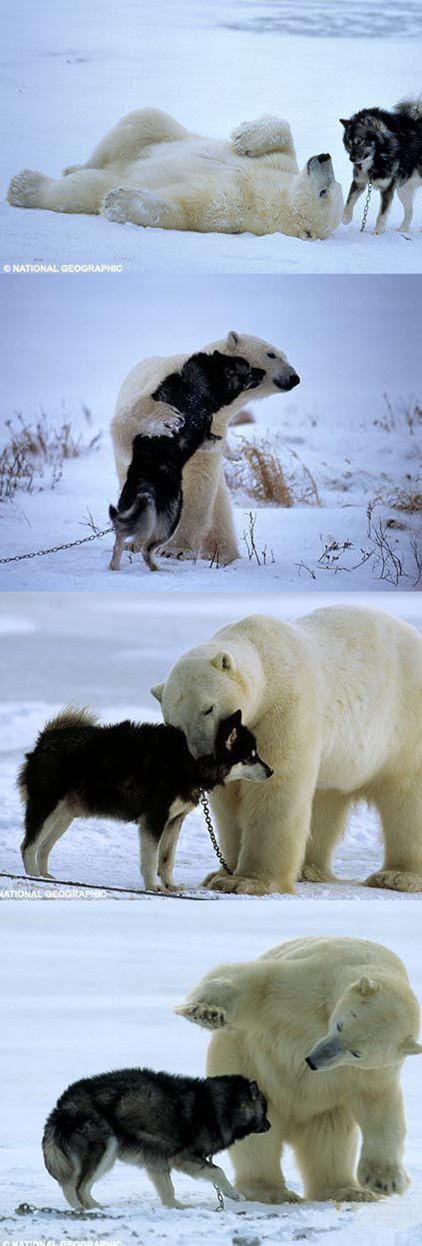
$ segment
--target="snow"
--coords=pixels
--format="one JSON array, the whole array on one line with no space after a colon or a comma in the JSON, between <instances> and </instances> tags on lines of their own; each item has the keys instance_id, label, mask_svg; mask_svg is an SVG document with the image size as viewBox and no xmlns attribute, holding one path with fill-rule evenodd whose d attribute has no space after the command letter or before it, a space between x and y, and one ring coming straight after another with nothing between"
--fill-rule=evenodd
<instances>
[{"instance_id":1,"label":"snow","mask_svg":"<svg viewBox=\"0 0 422 1246\"><path fill-rule=\"evenodd\" d=\"M225 1203L225 1211L219 1215L213 1188L176 1174L176 1195L191 1206L184 1212L162 1209L143 1171L119 1164L95 1188L103 1211L80 1214L66 1210L63 1195L44 1169L40 1146L43 1125L60 1092L74 1079L114 1068L143 1064L203 1076L208 1034L171 1012L207 970L227 959L244 961L287 939L305 935L355 935L384 943L404 960L414 990L422 1001L422 965L407 907L365 902L357 908L331 903L261 906L253 922L249 906L225 905L216 912L212 906L187 904L164 906L158 898L147 905L65 904L3 905L0 911L1 934L9 949L1 969L3 1010L0 1038L0 1057L3 1077L2 1144L0 1151L0 1210L3 1242L107 1242L108 1246L134 1241L194 1246L201 1240L211 1240L218 1246L252 1246L271 1243L319 1240L332 1246L353 1246L370 1239L373 1246L419 1246L422 1220L422 1130L421 1121L422 1061L412 1057L405 1062L402 1076L408 1127L405 1162L413 1182L408 1193L369 1205L308 1204L293 1206ZM299 1191L302 1187L289 1149L284 1164L289 1185ZM220 1163L230 1173L230 1159L224 1154Z\"/></svg>"},{"instance_id":2,"label":"snow","mask_svg":"<svg viewBox=\"0 0 422 1246\"><path fill-rule=\"evenodd\" d=\"M2 15L2 173L5 189L11 175L28 166L58 177L64 165L84 160L98 139L126 112L144 105L160 106L193 130L225 137L240 120L270 112L287 116L292 124L300 163L320 150L330 150L345 195L350 183L350 164L343 147L338 117L372 104L390 107L401 97L420 90L420 41L422 22L419 0L410 0L404 7L400 0L351 0L329 5L314 0L261 0L162 0L154 6L138 0L64 0L4 0ZM422 270L422 197L417 201L413 226L407 235L396 231L402 211L395 202L388 231L381 239L372 234L377 207L374 194L366 234L360 234L361 203L352 227L342 226L330 240L309 243L279 235L267 237L184 234L112 224L103 218L59 215L36 210L17 210L3 202L0 213L3 241L2 262L11 265L105 265L153 273L379 273L414 273Z\"/></svg>"},{"instance_id":3,"label":"snow","mask_svg":"<svg viewBox=\"0 0 422 1246\"><path fill-rule=\"evenodd\" d=\"M188 648L208 639L218 627L254 611L292 619L308 612L311 606L304 594L232 598L189 594L172 598L170 611L162 597L83 594L9 593L0 597L0 682L4 693L0 710L0 788L4 797L0 814L1 861L0 896L21 899L73 895L72 888L22 881L23 870L19 849L22 836L22 811L16 785L17 769L45 721L68 703L91 706L103 721L119 721L128 716L138 721L160 720L159 706L149 693L152 684L165 679L172 665ZM138 864L137 828L97 819L77 820L53 850L50 863L52 874L65 883L89 884L117 900L143 889ZM353 815L345 841L339 845L334 864L340 881L325 885L297 884L297 897L284 897L285 911L306 907L306 900L350 900L365 904L368 893L362 884L365 878L381 866L382 848L375 815L361 804ZM228 905L272 907L279 900L225 896L201 889L200 882L216 863L201 811L197 809L185 820L177 854L175 880L189 888L189 894L205 912L208 903ZM386 595L384 599L337 593L335 601L382 606L422 628L422 612L418 598L410 594ZM372 901L395 904L421 904L417 895L372 890ZM182 900L163 897L167 909L178 908ZM333 600L323 595L312 600L316 608ZM97 892L86 891L86 897L96 899Z\"/></svg>"},{"instance_id":4,"label":"snow","mask_svg":"<svg viewBox=\"0 0 422 1246\"><path fill-rule=\"evenodd\" d=\"M412 435L401 408L420 402L419 282L400 277L364 278L351 282L348 277L208 277L205 298L195 277L169 277L166 284L146 275L140 293L138 276L129 273L119 278L62 276L51 282L28 276L24 283L5 277L6 297L1 317L4 352L4 411L0 445L10 437L4 421L18 411L31 424L43 408L51 426L61 422L65 410L74 430L89 439L96 430L102 433L99 451L65 462L63 476L52 491L47 471L40 492L17 493L12 501L0 503L0 546L4 558L60 545L89 535L88 510L101 530L109 527L108 504L118 498L109 427L119 386L130 367L142 356L192 351L225 335L230 328L264 337L283 349L302 377L300 387L250 405L257 423L230 432L231 448L242 454L242 436L272 442L287 472L300 477L304 465L313 474L319 493L321 507L299 503L288 509L262 505L236 491L232 496L242 557L227 568L162 560L162 573L152 576L139 557L123 556L120 573L108 572L112 536L57 554L0 567L0 589L36 590L150 591L166 597L179 591L365 591L396 590L395 581L380 579L380 564L372 558L358 566L374 542L368 533L367 506L375 502L372 527L384 521L392 547L403 563L397 586L410 590L417 586L417 569L411 546L412 537L420 541L420 515L401 512L392 504L397 488L419 489L420 440L417 427ZM331 541L352 544L328 570L320 556ZM248 559L244 536L248 534L250 511L255 515L255 535L261 564ZM80 409L84 403L92 413L92 426L88 429ZM393 426L387 411L386 394L394 410ZM229 462L230 475L238 467Z\"/></svg>"}]
</instances>

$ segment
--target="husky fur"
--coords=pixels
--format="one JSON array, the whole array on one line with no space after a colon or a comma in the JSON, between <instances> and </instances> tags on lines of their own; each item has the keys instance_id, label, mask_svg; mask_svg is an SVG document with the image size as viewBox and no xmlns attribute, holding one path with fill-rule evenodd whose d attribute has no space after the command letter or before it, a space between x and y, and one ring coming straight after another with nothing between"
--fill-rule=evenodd
<instances>
[{"instance_id":1,"label":"husky fur","mask_svg":"<svg viewBox=\"0 0 422 1246\"><path fill-rule=\"evenodd\" d=\"M349 119L340 119L344 129L343 141L353 164L353 176L343 217L344 223L348 224L352 219L355 204L370 181L380 192L381 202L374 233L384 233L387 216L396 191L405 212L399 230L409 230L412 221L414 194L422 182L422 96L417 100L402 101L391 112L377 108L366 108L356 113Z\"/></svg>"},{"instance_id":2,"label":"husky fur","mask_svg":"<svg viewBox=\"0 0 422 1246\"><path fill-rule=\"evenodd\" d=\"M182 475L184 466L200 447L205 448L207 443L222 439L211 430L213 416L223 407L229 405L246 391L259 386L265 374L263 369L253 367L239 355L225 355L215 349L211 355L201 351L186 360L181 369L168 375L151 396L152 402L169 407L169 422L173 411L179 419L170 435L152 436L138 434L132 442L132 458L117 507L110 506L109 515L117 536L109 569L118 570L125 539L131 535L151 571L159 569L153 555L156 549L167 542L177 528L183 505Z\"/></svg>"},{"instance_id":3,"label":"husky fur","mask_svg":"<svg viewBox=\"0 0 422 1246\"><path fill-rule=\"evenodd\" d=\"M221 1168L212 1162L214 1155L253 1133L265 1132L270 1129L266 1101L255 1082L236 1075L199 1079L141 1068L129 1068L83 1079L72 1084L61 1096L46 1123L42 1144L46 1169L61 1186L65 1197L74 1209L90 1209L100 1206L91 1195L92 1183L112 1168L116 1160L145 1168L164 1206L178 1208L183 1206L176 1201L171 1175L173 1169L218 1185L224 1195L236 1200L241 1197L232 1187Z\"/></svg>"},{"instance_id":4,"label":"husky fur","mask_svg":"<svg viewBox=\"0 0 422 1246\"><path fill-rule=\"evenodd\" d=\"M18 785L26 804L25 835L21 848L24 867L28 875L47 877L50 851L75 817L99 816L139 824L141 870L147 890L172 890L174 860L181 827L185 817L198 803L201 791L237 779L265 780L273 772L257 755L255 738L242 723L239 710L220 724L213 755L194 760L181 730L161 724L135 724L129 721L102 726L85 710L68 708L45 726L19 772ZM157 867L162 886L156 883Z\"/></svg>"}]
</instances>

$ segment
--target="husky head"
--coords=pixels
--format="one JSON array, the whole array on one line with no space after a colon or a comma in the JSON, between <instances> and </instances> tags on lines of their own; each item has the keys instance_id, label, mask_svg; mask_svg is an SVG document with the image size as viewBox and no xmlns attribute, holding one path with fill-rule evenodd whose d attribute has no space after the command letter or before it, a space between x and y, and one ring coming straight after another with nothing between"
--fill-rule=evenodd
<instances>
[{"instance_id":1,"label":"husky head","mask_svg":"<svg viewBox=\"0 0 422 1246\"><path fill-rule=\"evenodd\" d=\"M368 178L375 162L381 163L380 173L382 173L382 160L394 161L397 140L383 119L369 110L364 110L353 115L350 119L340 118L340 122L343 127L343 143L353 164L356 176L362 178L366 174Z\"/></svg>"},{"instance_id":2,"label":"husky head","mask_svg":"<svg viewBox=\"0 0 422 1246\"><path fill-rule=\"evenodd\" d=\"M207 349L213 359L218 357L222 360L224 368L234 369L235 377L243 366L245 381L242 392L259 388L259 397L280 391L288 392L300 383L300 378L295 368L290 363L286 355L280 348L265 340L251 335L231 330L224 341L212 344Z\"/></svg>"},{"instance_id":3,"label":"husky head","mask_svg":"<svg viewBox=\"0 0 422 1246\"><path fill-rule=\"evenodd\" d=\"M198 765L201 785L209 789L217 785L239 780L264 781L272 776L273 770L258 755L255 736L242 722L242 713L240 708L220 723L216 734L214 754L198 759Z\"/></svg>"},{"instance_id":4,"label":"husky head","mask_svg":"<svg viewBox=\"0 0 422 1246\"><path fill-rule=\"evenodd\" d=\"M318 1071L346 1065L353 1065L364 1069L379 1068L400 1063L406 1055L422 1053L422 1047L416 1040L419 1024L419 1010L416 999L410 991L408 984L399 979L396 983L389 978L363 976L360 980L348 987L337 1003L331 1015L327 1032L312 1048L306 1057L306 1063L311 1070Z\"/></svg>"}]
</instances>

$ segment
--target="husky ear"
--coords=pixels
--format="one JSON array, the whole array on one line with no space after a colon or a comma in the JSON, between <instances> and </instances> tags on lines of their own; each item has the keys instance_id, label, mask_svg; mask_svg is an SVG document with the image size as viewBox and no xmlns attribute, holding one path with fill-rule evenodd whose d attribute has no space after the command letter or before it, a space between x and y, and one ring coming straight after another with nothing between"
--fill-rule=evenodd
<instances>
[{"instance_id":1,"label":"husky ear","mask_svg":"<svg viewBox=\"0 0 422 1246\"><path fill-rule=\"evenodd\" d=\"M183 1004L176 1006L173 1010L176 1014L180 1015L204 1028L211 1030L220 1029L229 1024L234 998L234 992L232 984L228 979L216 978L205 983L203 987L199 988L196 999L189 998Z\"/></svg>"},{"instance_id":2,"label":"husky ear","mask_svg":"<svg viewBox=\"0 0 422 1246\"><path fill-rule=\"evenodd\" d=\"M404 1055L411 1055L422 1054L422 1045L411 1038L408 1038L402 1045L400 1049Z\"/></svg>"},{"instance_id":3,"label":"husky ear","mask_svg":"<svg viewBox=\"0 0 422 1246\"><path fill-rule=\"evenodd\" d=\"M234 659L230 652L226 651L221 651L211 659L211 666L220 671L229 671L234 672L236 668Z\"/></svg>"},{"instance_id":4,"label":"husky ear","mask_svg":"<svg viewBox=\"0 0 422 1246\"><path fill-rule=\"evenodd\" d=\"M365 997L370 996L378 992L379 988L379 983L374 980L367 977L363 976L358 984L358 988L361 995Z\"/></svg>"},{"instance_id":5,"label":"husky ear","mask_svg":"<svg viewBox=\"0 0 422 1246\"><path fill-rule=\"evenodd\" d=\"M165 685L166 684L162 683L156 685L151 688L151 692L155 699L161 704Z\"/></svg>"},{"instance_id":6,"label":"husky ear","mask_svg":"<svg viewBox=\"0 0 422 1246\"><path fill-rule=\"evenodd\" d=\"M227 345L233 348L238 347L240 342L240 335L235 331L230 331L227 335Z\"/></svg>"},{"instance_id":7,"label":"husky ear","mask_svg":"<svg viewBox=\"0 0 422 1246\"><path fill-rule=\"evenodd\" d=\"M340 125L341 123L343 127L346 128L349 123L347 119L341 118L339 119Z\"/></svg>"}]
</instances>

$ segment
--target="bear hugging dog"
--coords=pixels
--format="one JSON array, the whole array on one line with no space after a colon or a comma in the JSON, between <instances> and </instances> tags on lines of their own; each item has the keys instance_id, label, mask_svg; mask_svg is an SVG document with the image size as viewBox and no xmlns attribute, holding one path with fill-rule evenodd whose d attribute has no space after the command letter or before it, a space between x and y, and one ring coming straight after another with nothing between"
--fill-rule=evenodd
<instances>
[{"instance_id":1,"label":"bear hugging dog","mask_svg":"<svg viewBox=\"0 0 422 1246\"><path fill-rule=\"evenodd\" d=\"M239 1074L256 1080L267 1101L271 1131L235 1144L230 1153L236 1176L236 1188L246 1199L267 1203L298 1202L298 1196L287 1187L280 1167L284 1143L293 1147L307 1200L370 1201L378 1196L404 1192L409 1180L403 1165L405 1122L399 1074L405 1056L422 1052L418 1042L419 1008L400 958L381 945L351 938L300 938L272 950L255 962L223 965L208 974L175 1012L215 1032L208 1050L208 1075ZM358 1129L363 1137L357 1170Z\"/></svg>"},{"instance_id":2,"label":"bear hugging dog","mask_svg":"<svg viewBox=\"0 0 422 1246\"><path fill-rule=\"evenodd\" d=\"M422 638L412 626L381 612L342 605L316 611L293 624L263 616L252 616L221 629L210 641L190 651L177 662L165 683L152 689L161 704L165 721L185 731L191 753L197 757L212 751L218 723L238 709L256 738L258 751L274 772L267 784L258 786L237 782L213 792L211 802L217 822L220 845L233 877L220 870L208 877L205 884L214 890L262 895L277 892L293 892L298 878L313 882L332 880L331 859L336 843L345 830L348 812L356 801L365 800L379 811L385 848L383 867L366 880L367 885L404 891L422 891Z\"/></svg>"}]
</instances>

